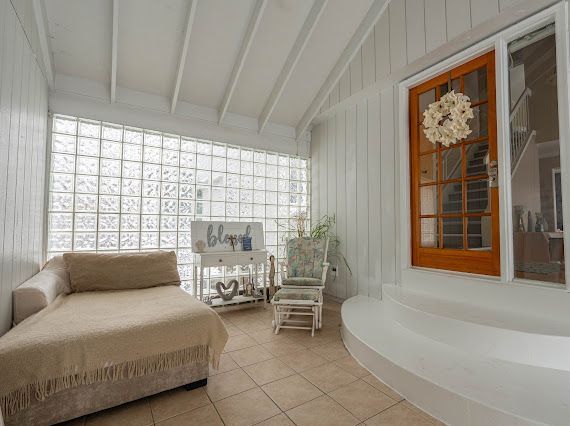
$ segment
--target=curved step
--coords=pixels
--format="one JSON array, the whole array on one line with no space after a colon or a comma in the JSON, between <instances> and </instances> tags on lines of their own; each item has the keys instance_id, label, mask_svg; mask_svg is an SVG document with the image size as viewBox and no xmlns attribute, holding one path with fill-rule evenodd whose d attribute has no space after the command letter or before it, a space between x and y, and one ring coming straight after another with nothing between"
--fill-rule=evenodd
<instances>
[{"instance_id":1,"label":"curved step","mask_svg":"<svg viewBox=\"0 0 570 426\"><path fill-rule=\"evenodd\" d=\"M345 344L354 357L377 376L412 402L433 416L451 424L487 425L491 424L510 425L531 425L541 424L566 425L570 416L570 376L568 372L511 362L474 353L434 340L405 328L393 318L387 302L361 296L357 296L345 301L342 307L342 331Z\"/></svg>"}]
</instances>

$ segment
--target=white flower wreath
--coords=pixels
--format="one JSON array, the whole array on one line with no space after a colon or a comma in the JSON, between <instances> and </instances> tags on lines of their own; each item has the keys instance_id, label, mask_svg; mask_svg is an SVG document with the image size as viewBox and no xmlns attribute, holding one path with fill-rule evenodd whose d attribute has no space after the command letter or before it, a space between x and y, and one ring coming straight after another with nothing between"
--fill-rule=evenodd
<instances>
[{"instance_id":1,"label":"white flower wreath","mask_svg":"<svg viewBox=\"0 0 570 426\"><path fill-rule=\"evenodd\" d=\"M466 138L471 132L467 121L474 117L473 111L469 97L460 92L456 93L452 91L442 96L440 100L429 105L427 109L423 112L424 118L423 122L424 132L429 141L435 144L439 142L446 147L456 143L460 140Z\"/></svg>"}]
</instances>

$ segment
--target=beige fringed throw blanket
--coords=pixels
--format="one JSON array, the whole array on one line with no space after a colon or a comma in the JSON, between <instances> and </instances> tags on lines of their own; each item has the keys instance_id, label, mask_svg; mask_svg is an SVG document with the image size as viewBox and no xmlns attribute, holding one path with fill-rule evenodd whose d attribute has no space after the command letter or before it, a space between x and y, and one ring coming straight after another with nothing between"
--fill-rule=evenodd
<instances>
[{"instance_id":1,"label":"beige fringed throw blanket","mask_svg":"<svg viewBox=\"0 0 570 426\"><path fill-rule=\"evenodd\" d=\"M0 407L6 417L27 407L32 398L42 400L59 391L77 386L140 376L199 361L210 360L216 368L228 337L224 324L215 312L183 291L176 285L136 290L88 292L60 296L48 307L23 322L0 338Z\"/></svg>"}]
</instances>

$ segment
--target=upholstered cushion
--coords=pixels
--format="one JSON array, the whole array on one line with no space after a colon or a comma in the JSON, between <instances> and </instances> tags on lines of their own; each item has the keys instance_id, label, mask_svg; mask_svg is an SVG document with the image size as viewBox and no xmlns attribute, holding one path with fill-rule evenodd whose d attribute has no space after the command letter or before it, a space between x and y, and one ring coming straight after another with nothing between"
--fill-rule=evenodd
<instances>
[{"instance_id":1,"label":"upholstered cushion","mask_svg":"<svg viewBox=\"0 0 570 426\"><path fill-rule=\"evenodd\" d=\"M318 290L310 289L286 289L282 288L276 292L273 298L274 301L283 301L288 300L305 301L318 302L319 300L320 293Z\"/></svg>"},{"instance_id":2,"label":"upholstered cushion","mask_svg":"<svg viewBox=\"0 0 570 426\"><path fill-rule=\"evenodd\" d=\"M46 307L55 300L59 294L70 292L69 273L64 267L62 260L58 259L47 263L44 269L23 283L12 292L13 296L13 323L17 324Z\"/></svg>"},{"instance_id":3,"label":"upholstered cushion","mask_svg":"<svg viewBox=\"0 0 570 426\"><path fill-rule=\"evenodd\" d=\"M282 280L282 285L293 286L321 286L323 285L322 280L317 278L294 277L290 277Z\"/></svg>"},{"instance_id":4,"label":"upholstered cushion","mask_svg":"<svg viewBox=\"0 0 570 426\"><path fill-rule=\"evenodd\" d=\"M87 253L64 253L64 259L69 269L72 292L104 290L115 290L138 289L167 285L180 285L180 279L177 268L177 260L175 252L156 251L152 252L115 254Z\"/></svg>"},{"instance_id":5,"label":"upholstered cushion","mask_svg":"<svg viewBox=\"0 0 570 426\"><path fill-rule=\"evenodd\" d=\"M287 243L287 273L288 277L305 277L321 279L323 271L323 264L326 260L328 245L328 240L307 237L291 239Z\"/></svg>"}]
</instances>

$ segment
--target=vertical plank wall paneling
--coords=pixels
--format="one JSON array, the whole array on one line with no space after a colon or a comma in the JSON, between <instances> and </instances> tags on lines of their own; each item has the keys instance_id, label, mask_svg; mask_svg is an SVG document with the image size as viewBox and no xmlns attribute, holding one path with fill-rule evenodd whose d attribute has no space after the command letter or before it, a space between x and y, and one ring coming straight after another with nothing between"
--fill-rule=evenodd
<instances>
[{"instance_id":1,"label":"vertical plank wall paneling","mask_svg":"<svg viewBox=\"0 0 570 426\"><path fill-rule=\"evenodd\" d=\"M336 196L337 192L336 169L336 120L330 120L327 124L328 129L327 132L328 138L326 142L327 144L327 214L336 216ZM338 281L334 279L334 275L330 274L328 277L329 281L327 285L330 289L330 294L337 296L338 290ZM336 265L339 261L334 257L330 257L329 262ZM336 234L336 225L332 231Z\"/></svg>"},{"instance_id":2,"label":"vertical plank wall paneling","mask_svg":"<svg viewBox=\"0 0 570 426\"><path fill-rule=\"evenodd\" d=\"M396 180L395 125L397 106L395 87L388 87L380 93L370 94L367 99L347 103L313 128L311 147L313 170L313 187L315 191L329 193L328 199L318 198L318 210L320 214L337 212L337 232L345 255L352 270L351 276L340 261L337 279L327 284L327 293L344 299L358 294L381 297L381 283L393 282L396 278L396 219L394 209L396 198L395 188ZM388 8L378 21L325 103L329 108L376 82L384 81L392 74L463 33L493 17L522 0L392 0ZM337 176L323 174L320 168L334 165Z\"/></svg>"},{"instance_id":3,"label":"vertical plank wall paneling","mask_svg":"<svg viewBox=\"0 0 570 426\"><path fill-rule=\"evenodd\" d=\"M12 5L9 0L0 0L0 196L2 200L0 210L0 335L10 328L12 320L12 290L28 278L38 271L43 255L43 225L45 161L47 122L47 84Z\"/></svg>"}]
</instances>

